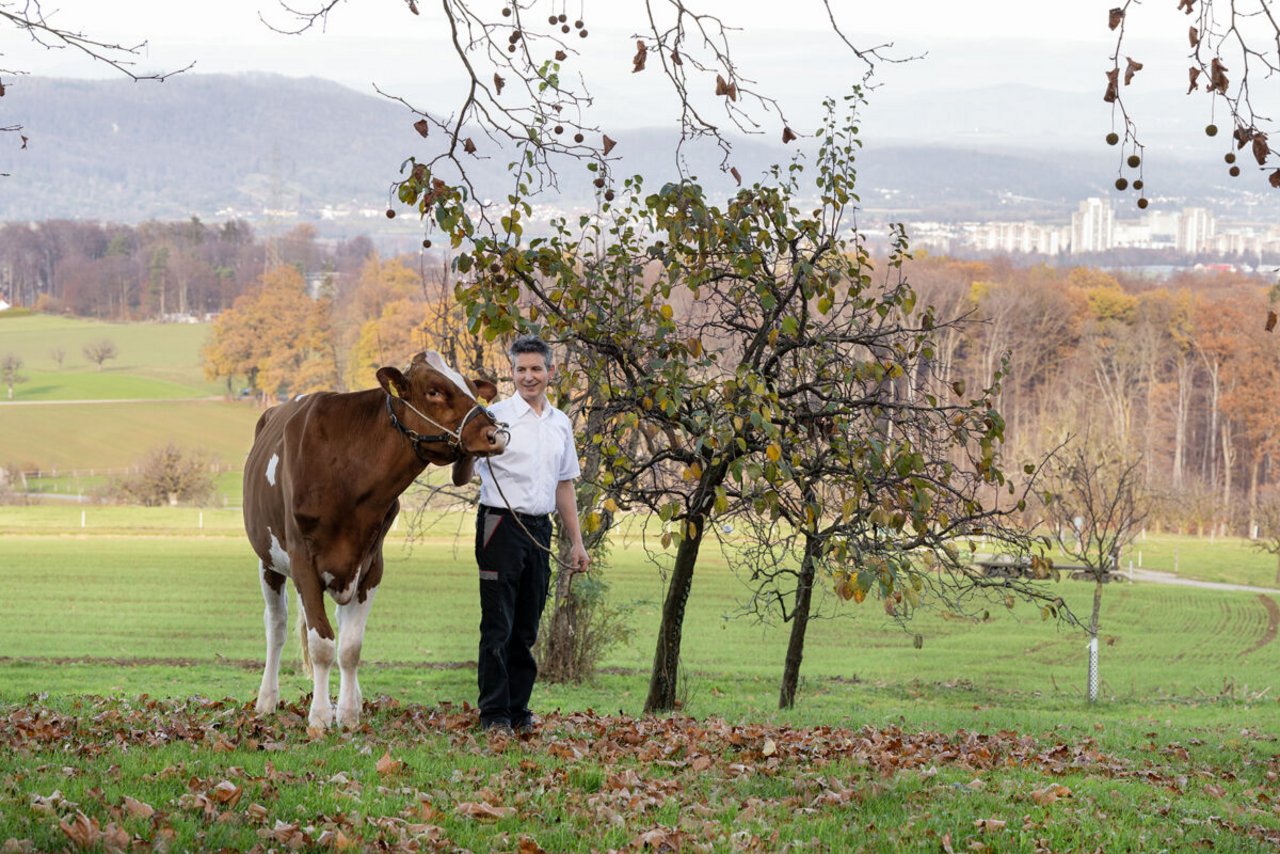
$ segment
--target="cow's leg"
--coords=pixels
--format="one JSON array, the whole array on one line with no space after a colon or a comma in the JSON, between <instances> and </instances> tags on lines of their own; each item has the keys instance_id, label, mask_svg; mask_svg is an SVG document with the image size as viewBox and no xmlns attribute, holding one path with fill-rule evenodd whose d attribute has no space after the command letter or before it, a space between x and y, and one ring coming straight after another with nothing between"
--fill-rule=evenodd
<instances>
[{"instance_id":1,"label":"cow's leg","mask_svg":"<svg viewBox=\"0 0 1280 854\"><path fill-rule=\"evenodd\" d=\"M337 708L337 720L343 727L352 728L358 726L362 705L362 696L357 673L361 654L363 637L375 590L371 589L354 598L347 604L337 606L338 638L338 663L340 671L340 684Z\"/></svg>"},{"instance_id":2,"label":"cow's leg","mask_svg":"<svg viewBox=\"0 0 1280 854\"><path fill-rule=\"evenodd\" d=\"M309 560L304 562L294 558L292 562L294 579L302 605L305 620L307 648L312 667L313 693L308 719L309 726L321 728L330 726L333 722L333 710L328 694L329 674L335 660L336 645L334 633L325 610L322 587L315 575L313 566Z\"/></svg>"},{"instance_id":3,"label":"cow's leg","mask_svg":"<svg viewBox=\"0 0 1280 854\"><path fill-rule=\"evenodd\" d=\"M287 599L284 576L265 568L260 560L259 566L262 594L265 602L264 619L266 642L266 652L265 665L256 705L256 712L261 715L270 714L277 709L279 697L279 673L282 651L287 633Z\"/></svg>"}]
</instances>

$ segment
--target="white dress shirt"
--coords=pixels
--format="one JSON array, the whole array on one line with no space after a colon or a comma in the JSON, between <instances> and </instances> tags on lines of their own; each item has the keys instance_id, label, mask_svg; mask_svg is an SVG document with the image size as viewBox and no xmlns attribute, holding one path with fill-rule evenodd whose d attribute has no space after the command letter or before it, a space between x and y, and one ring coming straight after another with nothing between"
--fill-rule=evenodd
<instances>
[{"instance_id":1,"label":"white dress shirt","mask_svg":"<svg viewBox=\"0 0 1280 854\"><path fill-rule=\"evenodd\" d=\"M556 511L556 489L559 482L573 479L581 475L571 424L568 416L547 402L540 417L520 395L515 395L490 406L494 419L508 425L510 439L502 455L479 459L476 469L481 479L480 504L497 508L509 508L522 514L545 515Z\"/></svg>"}]
</instances>

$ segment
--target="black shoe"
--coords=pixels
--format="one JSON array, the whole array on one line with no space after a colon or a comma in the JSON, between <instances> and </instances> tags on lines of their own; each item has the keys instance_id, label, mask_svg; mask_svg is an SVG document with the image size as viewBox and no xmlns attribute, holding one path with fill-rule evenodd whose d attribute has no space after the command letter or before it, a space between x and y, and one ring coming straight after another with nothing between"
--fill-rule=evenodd
<instances>
[{"instance_id":1,"label":"black shoe","mask_svg":"<svg viewBox=\"0 0 1280 854\"><path fill-rule=\"evenodd\" d=\"M529 716L515 723L513 727L514 733L520 737L530 737L535 735L539 732L539 727L537 722L533 716Z\"/></svg>"},{"instance_id":2,"label":"black shoe","mask_svg":"<svg viewBox=\"0 0 1280 854\"><path fill-rule=\"evenodd\" d=\"M481 722L481 729L486 735L493 736L505 736L509 737L515 734L510 721L504 718L498 718Z\"/></svg>"}]
</instances>

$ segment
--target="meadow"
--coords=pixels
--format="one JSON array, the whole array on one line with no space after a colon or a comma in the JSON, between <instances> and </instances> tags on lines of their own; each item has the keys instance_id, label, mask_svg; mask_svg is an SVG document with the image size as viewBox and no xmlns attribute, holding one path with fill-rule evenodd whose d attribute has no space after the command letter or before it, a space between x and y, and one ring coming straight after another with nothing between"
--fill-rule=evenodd
<instances>
[{"instance_id":1,"label":"meadow","mask_svg":"<svg viewBox=\"0 0 1280 854\"><path fill-rule=\"evenodd\" d=\"M923 610L904 627L871 599L858 606L822 592L822 618L810 626L797 707L775 708L789 626L743 615L747 588L714 553L700 564L685 622L679 712L654 718L641 715L664 587L663 565L646 560L631 525L619 532L602 575L633 636L607 653L596 676L583 684L538 684L534 698L544 726L533 740L493 743L478 735L473 708L478 611L467 513L432 513L426 529L395 528L364 648L365 718L356 731L307 732L304 713L311 686L299 669L293 632L286 649L280 712L262 719L253 713L263 651L262 607L254 560L241 530L237 470L259 411L204 384L198 365L199 327L113 327L122 357L102 372L71 364L80 349L67 343L65 371L42 365L52 341L101 335L109 326L38 317L0 320L0 352L21 345L33 378L47 370L63 382L41 403L0 406L5 462L58 470L43 486L89 494L106 466L128 465L156 443L196 441L228 463L218 507L134 508L64 502L0 506L0 844L7 850L167 848L174 850L783 850L1274 850L1280 843L1280 710L1276 596L1266 591L1225 591L1119 582L1103 590L1100 703L1085 702L1087 648L1083 632L1029 607L994 604L976 621ZM1146 532L1121 561L1197 579L1275 588L1276 560L1238 539L1210 540ZM1091 585L1064 580L1053 586L1078 613L1087 613Z\"/></svg>"},{"instance_id":2,"label":"meadow","mask_svg":"<svg viewBox=\"0 0 1280 854\"><path fill-rule=\"evenodd\" d=\"M869 599L862 607L823 596L824 615L810 630L798 706L785 712L775 709L787 627L740 616L745 588L720 559L701 566L686 620L680 712L660 719L641 716L664 577L629 540L620 541L603 573L634 634L630 643L609 652L597 677L582 685L540 684L534 696L545 726L536 740L494 746L476 734L472 701L478 616L465 515L444 516L413 543L396 531L364 647L365 723L356 732L306 733L304 708L309 692L291 636L282 681L286 708L264 721L252 715L263 645L256 568L232 510L88 508L83 529L73 507L5 507L0 510L0 710L9 719L9 746L0 764L0 834L54 848L81 835L108 849L113 838L152 844L171 837L178 847L347 846L599 850L637 845L770 850L790 841L826 848L939 850L984 845L996 850L1172 849L1194 844L1266 851L1280 839L1277 733L1275 618L1260 594L1121 583L1108 585L1104 594L1101 703L1085 703L1085 637L1029 608L992 606L987 620L965 621L922 612L904 630ZM1065 580L1056 586L1074 609L1085 610L1091 586Z\"/></svg>"}]
</instances>

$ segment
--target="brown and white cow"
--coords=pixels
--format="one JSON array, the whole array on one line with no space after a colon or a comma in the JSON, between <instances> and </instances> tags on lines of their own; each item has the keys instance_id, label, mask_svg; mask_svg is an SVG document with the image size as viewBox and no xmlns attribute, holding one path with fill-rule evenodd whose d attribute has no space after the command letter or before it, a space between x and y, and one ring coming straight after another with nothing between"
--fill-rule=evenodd
<instances>
[{"instance_id":1,"label":"brown and white cow","mask_svg":"<svg viewBox=\"0 0 1280 854\"><path fill-rule=\"evenodd\" d=\"M308 725L321 728L333 723L334 711L329 698L329 674L336 658L341 673L336 719L349 728L358 724L362 701L357 672L366 622L383 570L382 543L399 510L398 498L428 464L447 465L466 455L482 456L502 453L507 437L479 400L492 399L497 391L491 382L465 380L434 353L418 353L404 371L384 366L376 374L381 387L350 393L309 394L270 409L260 417L244 471L243 508L247 535L259 561L266 633L266 661L256 707L259 715L275 711L279 698L279 666L287 629L286 577L295 583L301 610L299 622L304 664L309 663L314 685ZM325 609L324 593L336 600L337 639Z\"/></svg>"}]
</instances>

